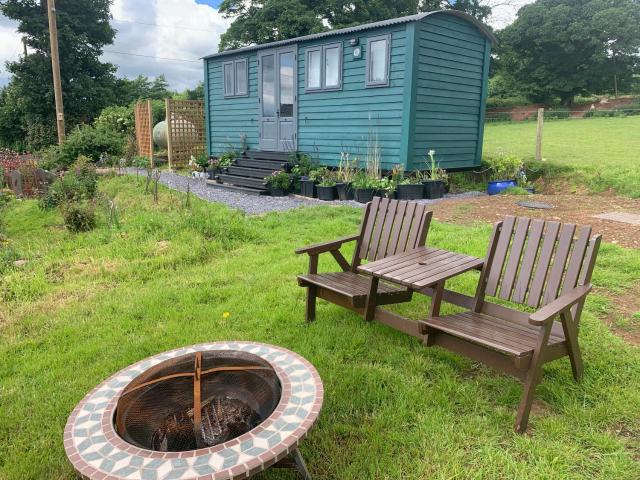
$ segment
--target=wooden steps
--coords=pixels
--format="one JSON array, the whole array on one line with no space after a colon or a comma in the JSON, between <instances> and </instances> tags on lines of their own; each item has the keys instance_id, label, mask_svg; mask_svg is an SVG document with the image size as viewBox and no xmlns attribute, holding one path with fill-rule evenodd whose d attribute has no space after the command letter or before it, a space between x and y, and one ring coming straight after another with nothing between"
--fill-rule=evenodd
<instances>
[{"instance_id":1,"label":"wooden steps","mask_svg":"<svg viewBox=\"0 0 640 480\"><path fill-rule=\"evenodd\" d=\"M224 168L222 172L216 176L216 182L209 182L209 185L219 188L227 188L231 190L252 194L267 194L268 190L266 187L264 179L276 171L282 170L287 171L289 167L288 160L288 153L280 152L271 152L251 151L245 153L242 157L238 158L232 166Z\"/></svg>"}]
</instances>

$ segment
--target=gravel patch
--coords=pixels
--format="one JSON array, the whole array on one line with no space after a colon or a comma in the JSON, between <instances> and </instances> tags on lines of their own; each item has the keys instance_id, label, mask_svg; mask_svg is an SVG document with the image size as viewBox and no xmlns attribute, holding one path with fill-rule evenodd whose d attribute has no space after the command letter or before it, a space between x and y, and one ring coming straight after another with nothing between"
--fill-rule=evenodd
<instances>
[{"instance_id":1,"label":"gravel patch","mask_svg":"<svg viewBox=\"0 0 640 480\"><path fill-rule=\"evenodd\" d=\"M284 197L257 196L210 186L205 181L170 172L161 172L160 183L174 190L186 192L189 187L192 194L208 202L222 203L232 208L241 210L250 215L258 215L276 211L286 211L300 207L307 206L311 207L324 205L337 206L347 206L362 208L363 204L353 201L338 201L328 202L295 195ZM486 195L480 192L467 192L460 194L447 194L445 199L431 200L417 200L418 203L433 204L449 199L458 199L468 197L474 197ZM137 170L129 168L126 173L135 174Z\"/></svg>"}]
</instances>

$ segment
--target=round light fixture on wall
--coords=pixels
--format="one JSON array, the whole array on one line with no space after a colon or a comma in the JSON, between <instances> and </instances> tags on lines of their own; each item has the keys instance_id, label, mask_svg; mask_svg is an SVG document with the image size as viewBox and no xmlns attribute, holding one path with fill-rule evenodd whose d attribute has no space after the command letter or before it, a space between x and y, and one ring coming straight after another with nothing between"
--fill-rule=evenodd
<instances>
[{"instance_id":1,"label":"round light fixture on wall","mask_svg":"<svg viewBox=\"0 0 640 480\"><path fill-rule=\"evenodd\" d=\"M362 50L361 47L358 46L353 49L353 57L356 58L361 58L362 54Z\"/></svg>"}]
</instances>

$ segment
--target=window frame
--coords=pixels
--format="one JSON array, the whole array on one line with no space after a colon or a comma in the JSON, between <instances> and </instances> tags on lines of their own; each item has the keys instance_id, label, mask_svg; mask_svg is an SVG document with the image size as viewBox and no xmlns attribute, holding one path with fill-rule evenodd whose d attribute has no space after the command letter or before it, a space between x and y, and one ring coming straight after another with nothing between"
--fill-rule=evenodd
<instances>
[{"instance_id":1,"label":"window frame","mask_svg":"<svg viewBox=\"0 0 640 480\"><path fill-rule=\"evenodd\" d=\"M367 42L366 61L366 80L365 84L366 88L373 88L386 87L390 86L391 45L391 34L386 34L384 35L380 35L368 38ZM382 81L371 81L372 56L371 53L372 44L382 40L386 41L387 47L386 52L385 75L385 79Z\"/></svg>"},{"instance_id":2,"label":"window frame","mask_svg":"<svg viewBox=\"0 0 640 480\"><path fill-rule=\"evenodd\" d=\"M314 92L323 92L338 91L342 90L343 86L344 57L343 42L336 42L328 44L313 46L305 48L305 92L313 93ZM326 50L338 49L338 85L334 86L326 86ZM320 87L309 87L309 60L311 52L320 52Z\"/></svg>"},{"instance_id":3,"label":"window frame","mask_svg":"<svg viewBox=\"0 0 640 480\"><path fill-rule=\"evenodd\" d=\"M222 65L223 89L223 94L224 98L240 98L249 96L249 67L248 58L242 58L223 62ZM242 92L238 91L238 83L237 65L244 64L245 71L244 78L244 82L247 90ZM227 68L231 68L232 72L232 91L227 91L226 73Z\"/></svg>"}]
</instances>

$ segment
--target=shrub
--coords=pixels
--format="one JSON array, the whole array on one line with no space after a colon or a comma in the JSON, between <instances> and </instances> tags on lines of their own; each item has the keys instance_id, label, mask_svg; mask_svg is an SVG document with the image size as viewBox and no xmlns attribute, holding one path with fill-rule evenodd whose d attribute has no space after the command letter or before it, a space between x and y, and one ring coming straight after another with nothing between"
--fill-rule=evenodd
<instances>
[{"instance_id":1,"label":"shrub","mask_svg":"<svg viewBox=\"0 0 640 480\"><path fill-rule=\"evenodd\" d=\"M119 157L123 154L126 141L126 135L99 129L91 126L86 125L79 127L70 134L62 145L50 147L42 153L42 167L49 170L66 169L71 165L82 155L88 157L93 162L98 162L103 154Z\"/></svg>"},{"instance_id":2,"label":"shrub","mask_svg":"<svg viewBox=\"0 0 640 480\"><path fill-rule=\"evenodd\" d=\"M78 160L62 178L55 181L40 199L39 204L40 208L44 210L52 209L66 202L75 202L83 200L90 200L96 197L97 189L97 182L98 180L95 168L87 157L80 156Z\"/></svg>"},{"instance_id":3,"label":"shrub","mask_svg":"<svg viewBox=\"0 0 640 480\"><path fill-rule=\"evenodd\" d=\"M549 110L545 111L545 120L568 119L570 116L570 111L567 109L557 109L553 110Z\"/></svg>"},{"instance_id":4,"label":"shrub","mask_svg":"<svg viewBox=\"0 0 640 480\"><path fill-rule=\"evenodd\" d=\"M95 128L107 132L113 132L119 134L125 134L130 135L134 133L135 122L134 117L134 112L132 106L111 106L102 110L99 116L94 123Z\"/></svg>"},{"instance_id":5,"label":"shrub","mask_svg":"<svg viewBox=\"0 0 640 480\"><path fill-rule=\"evenodd\" d=\"M15 195L13 191L11 189L7 188L3 188L1 189L0 190L0 209L1 209L7 205L13 200L15 199Z\"/></svg>"},{"instance_id":6,"label":"shrub","mask_svg":"<svg viewBox=\"0 0 640 480\"><path fill-rule=\"evenodd\" d=\"M501 194L506 195L523 196L530 195L530 192L525 189L525 188L518 186L514 187L509 187L504 190L502 190Z\"/></svg>"},{"instance_id":7,"label":"shrub","mask_svg":"<svg viewBox=\"0 0 640 480\"><path fill-rule=\"evenodd\" d=\"M96 217L95 206L93 202L81 201L73 201L64 203L61 207L61 211L65 225L69 231L77 233L78 232L85 232L94 229L96 225Z\"/></svg>"},{"instance_id":8,"label":"shrub","mask_svg":"<svg viewBox=\"0 0 640 480\"><path fill-rule=\"evenodd\" d=\"M292 182L291 178L286 172L280 171L274 171L270 176L265 178L266 183L269 188L276 189L288 190L291 186Z\"/></svg>"},{"instance_id":9,"label":"shrub","mask_svg":"<svg viewBox=\"0 0 640 480\"><path fill-rule=\"evenodd\" d=\"M493 180L499 180L516 179L525 164L522 159L516 155L503 153L501 153L495 156L483 159L483 168L490 170L490 178Z\"/></svg>"}]
</instances>

